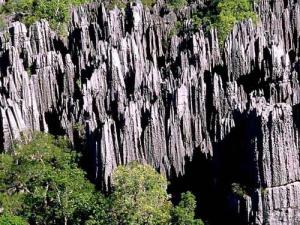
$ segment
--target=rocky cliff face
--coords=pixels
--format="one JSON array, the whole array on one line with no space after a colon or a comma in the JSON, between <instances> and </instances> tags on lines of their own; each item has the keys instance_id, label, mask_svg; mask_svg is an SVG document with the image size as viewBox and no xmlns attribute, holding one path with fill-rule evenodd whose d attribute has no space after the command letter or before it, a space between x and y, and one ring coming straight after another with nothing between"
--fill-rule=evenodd
<instances>
[{"instance_id":1,"label":"rocky cliff face","mask_svg":"<svg viewBox=\"0 0 300 225\"><path fill-rule=\"evenodd\" d=\"M256 9L261 19L255 26L250 20L236 25L221 50L215 30L205 35L201 30L170 37L168 33L174 24L177 16L174 12L163 12L160 1L152 10L144 8L138 3L133 3L125 10L108 10L101 4L92 4L74 10L69 28L69 36L61 39L50 29L46 21L37 22L29 28L18 22L13 23L9 30L0 34L0 146L8 151L13 141L34 131L41 131L68 135L74 144L84 147L91 177L105 188L109 187L111 171L118 165L135 160L149 163L169 177L185 176L186 164L196 153L201 154L215 165L212 172L216 190L223 190L224 194L216 202L223 202L224 213L228 208L232 216L222 217L222 221L244 224L289 225L300 224L300 169L299 165L300 93L299 80L300 0L260 0ZM243 195L226 192L232 183L239 183ZM194 179L201 182L202 177L195 172ZM217 211L213 214L227 215Z\"/></svg>"}]
</instances>

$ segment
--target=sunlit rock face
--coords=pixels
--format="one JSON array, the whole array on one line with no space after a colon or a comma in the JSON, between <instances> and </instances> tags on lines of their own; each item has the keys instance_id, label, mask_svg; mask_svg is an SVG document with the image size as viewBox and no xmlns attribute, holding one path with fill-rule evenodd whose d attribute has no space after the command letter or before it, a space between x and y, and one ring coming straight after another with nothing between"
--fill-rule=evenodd
<instances>
[{"instance_id":1,"label":"sunlit rock face","mask_svg":"<svg viewBox=\"0 0 300 225\"><path fill-rule=\"evenodd\" d=\"M300 181L299 152L300 104L299 72L300 0L261 0L256 7L260 19L255 25L250 21L245 21L237 25L227 39L222 49L218 43L217 32L213 30L206 35L202 30L172 36L168 35L174 26L177 15L171 11L161 13L162 1L152 9L146 9L139 3L133 3L124 10L107 10L102 4L89 4L73 11L68 36L61 38L52 31L46 21L37 22L29 28L18 22L13 23L7 32L1 32L0 65L0 146L8 152L11 148L12 142L35 131L44 131L59 135L67 135L75 145L81 146L88 164L90 176L105 189L109 187L111 173L116 166L135 160L150 164L169 177L185 176L186 164L196 153L202 154L215 164L213 176L217 190L228 187L234 182L246 187L243 197L224 193L231 214L238 215L226 219L235 224L300 225ZM194 179L201 181L201 176L194 172Z\"/></svg>"}]
</instances>

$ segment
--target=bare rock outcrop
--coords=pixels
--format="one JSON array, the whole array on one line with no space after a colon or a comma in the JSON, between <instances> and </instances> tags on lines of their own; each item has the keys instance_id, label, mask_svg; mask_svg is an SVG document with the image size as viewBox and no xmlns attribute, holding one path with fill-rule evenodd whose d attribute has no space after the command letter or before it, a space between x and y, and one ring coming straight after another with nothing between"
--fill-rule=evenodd
<instances>
[{"instance_id":1,"label":"bare rock outcrop","mask_svg":"<svg viewBox=\"0 0 300 225\"><path fill-rule=\"evenodd\" d=\"M105 189L109 186L111 173L116 166L135 160L151 164L168 177L185 175L185 165L197 151L206 156L208 160L219 160L220 155L238 152L237 161L227 161L223 165L234 164L235 172L221 166L216 169L216 179L226 173L230 174L230 179L223 181L221 188L235 182L246 185L245 195L236 197L237 214L242 214L242 224L291 225L300 223L299 119L300 89L299 85L300 1L284 0L261 0L255 7L261 19L255 24L251 21L244 21L236 25L221 49L215 29L206 35L200 30L170 37L169 32L177 15L172 12L162 15L160 11L160 2L151 10L143 7L140 3L133 3L124 10L107 10L103 4L93 3L73 10L68 37L62 39L53 32L46 21L39 21L27 29L23 23L16 22L0 36L0 147L9 151L13 141L36 131L44 131L56 134L66 134L75 145L80 137L85 140L86 153L91 163L91 177ZM230 145L234 151L227 148L228 140L236 140L236 144Z\"/></svg>"}]
</instances>

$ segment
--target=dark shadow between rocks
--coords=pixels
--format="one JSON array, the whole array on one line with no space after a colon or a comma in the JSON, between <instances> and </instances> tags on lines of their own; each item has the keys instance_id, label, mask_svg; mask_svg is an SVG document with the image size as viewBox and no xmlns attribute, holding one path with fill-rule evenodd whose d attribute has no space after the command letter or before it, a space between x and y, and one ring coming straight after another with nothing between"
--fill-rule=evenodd
<instances>
[{"instance_id":1,"label":"dark shadow between rocks","mask_svg":"<svg viewBox=\"0 0 300 225\"><path fill-rule=\"evenodd\" d=\"M185 174L177 178L174 175L170 180L170 184L168 190L172 196L172 200L175 204L179 203L181 192L191 191L196 196L197 202L197 216L202 219L210 225L222 225L226 224L243 225L247 224L246 195L251 196L253 200L252 205L252 210L258 207L255 198L255 189L260 187L258 174L262 174L257 169L262 167L257 164L255 149L253 143L261 150L261 136L259 126L260 120L256 116L255 112L239 114L238 112L233 115L236 125L225 137L221 142L213 143L213 157L208 157L198 149L195 150L193 158L190 160L186 158ZM238 191L233 190L234 185L238 186ZM253 140L256 140L255 144Z\"/></svg>"},{"instance_id":2,"label":"dark shadow between rocks","mask_svg":"<svg viewBox=\"0 0 300 225\"><path fill-rule=\"evenodd\" d=\"M48 112L45 113L45 119L48 126L49 132L51 134L57 136L62 136L66 134L65 130L61 127L61 122L60 117L57 111L55 110Z\"/></svg>"},{"instance_id":3,"label":"dark shadow between rocks","mask_svg":"<svg viewBox=\"0 0 300 225\"><path fill-rule=\"evenodd\" d=\"M170 183L168 189L168 193L172 194L172 201L175 205L179 203L181 193L188 191L191 191L196 197L197 203L198 203L196 211L197 217L201 217L205 221L209 221L212 216L213 209L215 208L213 204L214 183L213 168L211 159L207 159L205 155L199 149L196 150L192 159L190 161L188 157L185 158L186 162L185 171L186 171L184 175L179 177L174 177L170 179Z\"/></svg>"}]
</instances>

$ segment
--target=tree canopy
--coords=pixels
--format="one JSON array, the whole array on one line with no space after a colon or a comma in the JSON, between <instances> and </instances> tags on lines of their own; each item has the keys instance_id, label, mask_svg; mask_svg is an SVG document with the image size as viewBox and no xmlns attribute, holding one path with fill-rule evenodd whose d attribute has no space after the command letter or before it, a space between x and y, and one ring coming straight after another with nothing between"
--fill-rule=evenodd
<instances>
[{"instance_id":1,"label":"tree canopy","mask_svg":"<svg viewBox=\"0 0 300 225\"><path fill-rule=\"evenodd\" d=\"M51 27L62 35L65 35L67 31L67 24L70 18L70 8L76 6L86 3L91 2L91 0L7 0L0 8L0 27L3 26L5 15L15 15L14 17L28 25L40 19L45 19L49 22ZM204 3L208 6L193 14L191 19L194 27L199 28L199 26L206 27L206 29L210 29L214 27L218 30L218 34L221 44L221 45L236 23L243 20L252 18L253 22L257 20L257 16L253 11L253 0L212 0ZM189 3L185 0L166 0L167 4L171 9L179 10L185 7ZM110 0L106 2L109 9L116 7L120 8L125 8L126 4L133 0ZM156 0L141 0L142 4L147 7L153 6L156 2Z\"/></svg>"},{"instance_id":2,"label":"tree canopy","mask_svg":"<svg viewBox=\"0 0 300 225\"><path fill-rule=\"evenodd\" d=\"M51 27L56 30L61 34L64 34L66 31L67 22L69 21L70 17L70 11L71 7L77 6L81 4L87 3L89 0L8 0L1 6L0 11L1 14L15 14L15 17L23 22L28 25L38 20L42 19L46 19L49 23Z\"/></svg>"},{"instance_id":3,"label":"tree canopy","mask_svg":"<svg viewBox=\"0 0 300 225\"><path fill-rule=\"evenodd\" d=\"M16 216L6 214L1 216L0 217L0 224L3 225L28 225L28 224L22 217Z\"/></svg>"},{"instance_id":4,"label":"tree canopy","mask_svg":"<svg viewBox=\"0 0 300 225\"><path fill-rule=\"evenodd\" d=\"M27 219L31 224L45 224L49 225L53 224L82 224L92 214L94 205L98 198L101 198L100 194L95 191L94 185L89 182L85 177L85 173L78 167L76 162L77 158L76 154L70 150L67 141L61 138L57 139L50 135L46 134L36 134L32 142L24 145L20 145L13 154L0 154L0 204L4 213L21 216Z\"/></svg>"},{"instance_id":5,"label":"tree canopy","mask_svg":"<svg viewBox=\"0 0 300 225\"><path fill-rule=\"evenodd\" d=\"M194 196L190 193L182 194L182 200L178 206L174 207L167 192L167 179L148 165L143 165L133 162L126 166L118 166L112 175L112 192L105 196L87 179L83 170L78 167L78 154L72 150L65 138L56 138L48 134L36 133L32 141L26 144L18 144L11 153L0 153L0 225L7 225L85 225L165 225L170 224L183 225L202 225L201 221L195 218L195 212L196 202Z\"/></svg>"},{"instance_id":6,"label":"tree canopy","mask_svg":"<svg viewBox=\"0 0 300 225\"><path fill-rule=\"evenodd\" d=\"M165 178L154 170L153 168L147 165L141 165L136 163L132 163L127 166L121 166L117 168L113 175L112 181L114 190L111 196L112 206L111 214L112 220L118 224L137 224L159 225L169 224L171 204L168 198L167 190L167 182Z\"/></svg>"},{"instance_id":7,"label":"tree canopy","mask_svg":"<svg viewBox=\"0 0 300 225\"><path fill-rule=\"evenodd\" d=\"M217 12L218 12L214 26L217 28L219 37L222 42L224 41L226 37L232 29L234 25L238 22L246 19L250 19L250 18L255 22L257 18L257 15L253 12L251 2L248 0L222 0L218 2L217 7Z\"/></svg>"},{"instance_id":8,"label":"tree canopy","mask_svg":"<svg viewBox=\"0 0 300 225\"><path fill-rule=\"evenodd\" d=\"M181 200L179 204L177 206L173 208L172 213L172 224L177 225L204 225L203 221L199 219L195 219L195 214L196 202L195 197L191 192L181 193Z\"/></svg>"},{"instance_id":9,"label":"tree canopy","mask_svg":"<svg viewBox=\"0 0 300 225\"><path fill-rule=\"evenodd\" d=\"M199 27L199 25L203 27L207 30L209 30L214 27L217 29L220 42L221 46L234 26L236 24L241 21L248 19L252 19L255 23L257 20L257 16L253 9L253 4L252 6L253 1L249 0L211 0L207 6L204 10L200 11L193 15L193 23Z\"/></svg>"}]
</instances>

